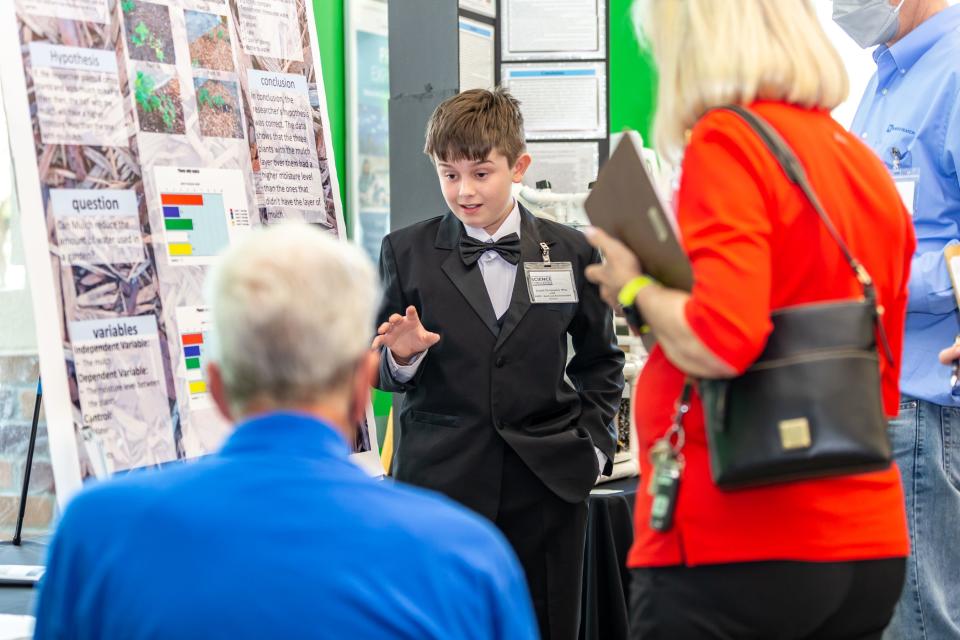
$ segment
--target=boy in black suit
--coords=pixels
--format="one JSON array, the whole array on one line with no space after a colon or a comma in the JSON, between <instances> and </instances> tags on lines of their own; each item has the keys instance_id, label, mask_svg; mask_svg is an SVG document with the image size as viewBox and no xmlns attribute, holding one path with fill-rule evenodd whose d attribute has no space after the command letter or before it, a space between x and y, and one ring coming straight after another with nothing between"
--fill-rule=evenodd
<instances>
[{"instance_id":1,"label":"boy in black suit","mask_svg":"<svg viewBox=\"0 0 960 640\"><path fill-rule=\"evenodd\" d=\"M379 269L386 293L374 347L382 348L379 388L405 394L398 421L393 474L398 480L440 491L489 518L506 534L524 567L544 639L577 638L587 497L599 473L610 472L615 446L613 420L623 390L623 355L616 343L610 311L583 275L585 266L601 259L578 230L535 218L512 198L511 184L520 182L532 159L526 152L519 103L503 89L465 91L441 103L428 123L425 152L434 161L449 213L388 234L383 240ZM572 339L575 356L567 363L568 334Z\"/></svg>"}]
</instances>

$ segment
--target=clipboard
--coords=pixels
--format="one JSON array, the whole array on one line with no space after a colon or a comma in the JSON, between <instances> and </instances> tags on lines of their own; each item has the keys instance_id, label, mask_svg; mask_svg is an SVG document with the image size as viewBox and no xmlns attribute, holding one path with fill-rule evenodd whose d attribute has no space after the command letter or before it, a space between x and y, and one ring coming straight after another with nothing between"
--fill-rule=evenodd
<instances>
[{"instance_id":1,"label":"clipboard","mask_svg":"<svg viewBox=\"0 0 960 640\"><path fill-rule=\"evenodd\" d=\"M638 258L645 273L667 287L690 292L693 285L693 275L690 263L673 232L666 210L646 166L629 135L624 137L604 166L584 205L590 222L630 248Z\"/></svg>"}]
</instances>

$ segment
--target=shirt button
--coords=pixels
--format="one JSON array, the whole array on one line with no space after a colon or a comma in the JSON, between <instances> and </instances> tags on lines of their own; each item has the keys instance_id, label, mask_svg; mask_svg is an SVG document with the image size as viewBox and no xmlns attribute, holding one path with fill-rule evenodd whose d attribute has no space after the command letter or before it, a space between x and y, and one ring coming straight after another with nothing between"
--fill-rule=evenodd
<instances>
[{"instance_id":1,"label":"shirt button","mask_svg":"<svg viewBox=\"0 0 960 640\"><path fill-rule=\"evenodd\" d=\"M882 95L887 95L888 91L887 89L883 89L881 92Z\"/></svg>"},{"instance_id":2,"label":"shirt button","mask_svg":"<svg viewBox=\"0 0 960 640\"><path fill-rule=\"evenodd\" d=\"M901 75L906 74L907 70L905 69L901 69L900 71Z\"/></svg>"},{"instance_id":3,"label":"shirt button","mask_svg":"<svg viewBox=\"0 0 960 640\"><path fill-rule=\"evenodd\" d=\"M503 420L497 419L495 423L496 424L496 428L501 430L505 428L505 424Z\"/></svg>"},{"instance_id":4,"label":"shirt button","mask_svg":"<svg viewBox=\"0 0 960 640\"><path fill-rule=\"evenodd\" d=\"M863 139L867 139L868 135L868 134L865 130L861 135L861 136Z\"/></svg>"}]
</instances>

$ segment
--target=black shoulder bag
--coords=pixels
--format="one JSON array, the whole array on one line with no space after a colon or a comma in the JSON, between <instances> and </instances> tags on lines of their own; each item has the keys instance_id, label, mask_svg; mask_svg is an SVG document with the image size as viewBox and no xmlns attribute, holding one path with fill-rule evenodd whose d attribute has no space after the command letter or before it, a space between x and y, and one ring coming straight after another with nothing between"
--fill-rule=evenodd
<instances>
[{"instance_id":1,"label":"black shoulder bag","mask_svg":"<svg viewBox=\"0 0 960 640\"><path fill-rule=\"evenodd\" d=\"M742 376L725 380L701 380L699 386L704 412L713 480L721 489L731 489L878 470L890 466L891 452L882 400L876 335L880 336L886 359L894 361L882 325L873 282L863 266L852 256L811 187L803 167L781 136L765 121L743 107L725 107L747 122L776 158L789 180L801 189L842 251L863 290L863 299L797 305L772 311L773 330L760 357Z\"/></svg>"}]
</instances>

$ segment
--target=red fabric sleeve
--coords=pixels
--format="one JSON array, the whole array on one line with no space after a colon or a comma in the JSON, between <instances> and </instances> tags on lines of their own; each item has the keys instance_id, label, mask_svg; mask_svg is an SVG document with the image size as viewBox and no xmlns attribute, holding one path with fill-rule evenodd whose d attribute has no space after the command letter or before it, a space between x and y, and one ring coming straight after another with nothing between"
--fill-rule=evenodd
<instances>
[{"instance_id":1,"label":"red fabric sleeve","mask_svg":"<svg viewBox=\"0 0 960 640\"><path fill-rule=\"evenodd\" d=\"M770 246L771 225L767 202L771 200L761 177L759 140L750 140L733 114L713 113L702 119L695 130L685 155L679 196L678 219L683 243L693 265L694 287L684 313L691 329L712 352L741 373L759 356L772 329L770 318L771 263Z\"/></svg>"}]
</instances>

